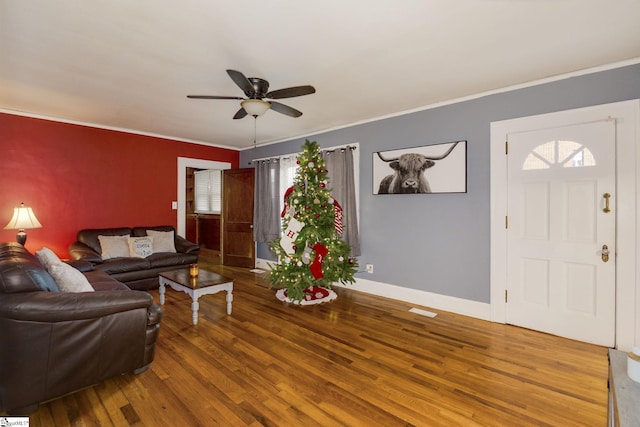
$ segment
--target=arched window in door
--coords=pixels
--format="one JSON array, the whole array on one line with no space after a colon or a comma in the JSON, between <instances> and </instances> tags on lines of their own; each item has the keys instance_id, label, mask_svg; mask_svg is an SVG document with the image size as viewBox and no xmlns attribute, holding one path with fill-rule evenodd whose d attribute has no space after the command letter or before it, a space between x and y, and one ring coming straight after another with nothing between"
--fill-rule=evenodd
<instances>
[{"instance_id":1,"label":"arched window in door","mask_svg":"<svg viewBox=\"0 0 640 427\"><path fill-rule=\"evenodd\" d=\"M592 152L581 144L573 141L557 140L553 140L537 146L528 155L524 161L522 168L524 170L529 170L548 169L554 167L558 167L569 168L595 166L596 162Z\"/></svg>"}]
</instances>

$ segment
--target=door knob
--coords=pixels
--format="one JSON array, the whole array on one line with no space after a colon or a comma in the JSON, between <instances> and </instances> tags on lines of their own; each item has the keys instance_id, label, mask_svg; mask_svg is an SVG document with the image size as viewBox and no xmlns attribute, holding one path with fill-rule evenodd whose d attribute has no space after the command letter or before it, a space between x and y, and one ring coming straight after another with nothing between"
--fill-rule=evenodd
<instances>
[{"instance_id":1,"label":"door knob","mask_svg":"<svg viewBox=\"0 0 640 427\"><path fill-rule=\"evenodd\" d=\"M606 244L602 246L601 257L603 262L608 262L609 258L609 250L607 245Z\"/></svg>"}]
</instances>

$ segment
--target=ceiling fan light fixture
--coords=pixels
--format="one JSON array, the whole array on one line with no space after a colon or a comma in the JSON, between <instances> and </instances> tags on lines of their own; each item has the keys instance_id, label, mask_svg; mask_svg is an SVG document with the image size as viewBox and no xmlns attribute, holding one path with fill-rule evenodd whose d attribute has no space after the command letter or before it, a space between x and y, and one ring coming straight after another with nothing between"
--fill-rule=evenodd
<instances>
[{"instance_id":1,"label":"ceiling fan light fixture","mask_svg":"<svg viewBox=\"0 0 640 427\"><path fill-rule=\"evenodd\" d=\"M241 102L242 109L243 107L247 114L251 115L255 117L260 116L266 112L271 106L270 103L260 99L248 99Z\"/></svg>"}]
</instances>

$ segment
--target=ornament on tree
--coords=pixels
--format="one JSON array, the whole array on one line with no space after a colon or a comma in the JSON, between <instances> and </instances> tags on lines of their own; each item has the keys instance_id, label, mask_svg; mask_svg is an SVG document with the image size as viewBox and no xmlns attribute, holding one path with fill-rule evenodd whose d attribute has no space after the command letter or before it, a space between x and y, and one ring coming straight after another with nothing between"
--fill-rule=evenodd
<instances>
[{"instance_id":1,"label":"ornament on tree","mask_svg":"<svg viewBox=\"0 0 640 427\"><path fill-rule=\"evenodd\" d=\"M307 245L304 250L302 256L301 254L302 262L305 264L309 264L311 261L311 256L312 248Z\"/></svg>"}]
</instances>

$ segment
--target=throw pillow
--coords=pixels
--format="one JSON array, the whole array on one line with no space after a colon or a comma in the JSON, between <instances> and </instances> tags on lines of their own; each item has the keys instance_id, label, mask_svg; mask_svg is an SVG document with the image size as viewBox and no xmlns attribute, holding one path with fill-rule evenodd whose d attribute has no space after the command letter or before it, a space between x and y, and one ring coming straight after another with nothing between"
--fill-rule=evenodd
<instances>
[{"instance_id":1,"label":"throw pillow","mask_svg":"<svg viewBox=\"0 0 640 427\"><path fill-rule=\"evenodd\" d=\"M153 237L129 237L128 240L129 252L129 256L134 257L145 258L153 253Z\"/></svg>"},{"instance_id":2,"label":"throw pillow","mask_svg":"<svg viewBox=\"0 0 640 427\"><path fill-rule=\"evenodd\" d=\"M35 252L35 254L39 261L46 270L49 270L52 265L60 264L63 262L59 258L53 251L43 246L40 250Z\"/></svg>"},{"instance_id":3,"label":"throw pillow","mask_svg":"<svg viewBox=\"0 0 640 427\"><path fill-rule=\"evenodd\" d=\"M176 253L175 245L174 240L174 231L166 231L146 230L147 235L153 238L153 252L167 252Z\"/></svg>"},{"instance_id":4,"label":"throw pillow","mask_svg":"<svg viewBox=\"0 0 640 427\"><path fill-rule=\"evenodd\" d=\"M129 249L127 240L130 236L129 235L113 236L109 236L99 235L98 237L102 251L101 256L103 260L119 257L129 257Z\"/></svg>"},{"instance_id":5,"label":"throw pillow","mask_svg":"<svg viewBox=\"0 0 640 427\"><path fill-rule=\"evenodd\" d=\"M65 263L53 264L49 272L56 282L59 288L63 292L93 292L94 290L85 276L78 270Z\"/></svg>"}]
</instances>

